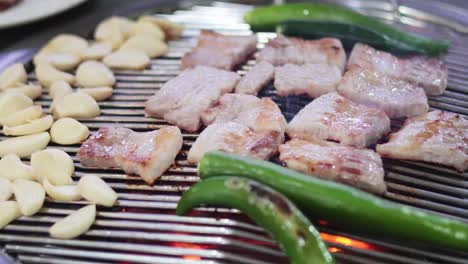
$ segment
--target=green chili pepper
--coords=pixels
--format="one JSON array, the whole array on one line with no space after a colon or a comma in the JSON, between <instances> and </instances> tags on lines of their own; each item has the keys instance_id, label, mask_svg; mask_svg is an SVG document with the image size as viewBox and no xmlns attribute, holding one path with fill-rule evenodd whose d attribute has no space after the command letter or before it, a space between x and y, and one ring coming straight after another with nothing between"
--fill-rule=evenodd
<instances>
[{"instance_id":1,"label":"green chili pepper","mask_svg":"<svg viewBox=\"0 0 468 264\"><path fill-rule=\"evenodd\" d=\"M448 42L442 41L437 41L413 34L408 33L386 24L376 19L363 15L352 10L334 5L328 4L298 3L276 5L256 8L249 12L244 16L244 20L256 31L274 31L278 25L287 20L295 19L320 21L325 22L336 22L359 26L366 29L371 30L385 38L395 45L400 45L405 49L411 49L420 53L432 55L438 55L447 52L449 47Z\"/></svg>"},{"instance_id":2,"label":"green chili pepper","mask_svg":"<svg viewBox=\"0 0 468 264\"><path fill-rule=\"evenodd\" d=\"M219 178L205 180L198 183L189 190L184 193L178 204L176 212L180 215L184 214L192 208L204 204L219 206L226 206L238 209L245 213L272 234L274 238L279 244L289 258L291 263L298 264L315 263L313 264L335 263L325 244L322 240L319 233L312 225L306 217L284 196L268 187L253 181L246 179L234 177L217 177Z\"/></svg>"},{"instance_id":3,"label":"green chili pepper","mask_svg":"<svg viewBox=\"0 0 468 264\"><path fill-rule=\"evenodd\" d=\"M313 218L326 220L332 225L370 234L432 244L453 249L468 250L468 224L432 213L425 212L416 208L385 200L354 188L333 182L318 179L283 167L270 162L243 158L235 155L218 152L209 152L203 157L198 168L201 179L223 175L232 175L248 178L267 185L282 193L298 206L304 213Z\"/></svg>"},{"instance_id":4,"label":"green chili pepper","mask_svg":"<svg viewBox=\"0 0 468 264\"><path fill-rule=\"evenodd\" d=\"M280 23L278 27L279 32L287 36L296 36L308 39L313 39L327 37L337 38L341 40L345 49L350 50L357 43L365 43L377 49L399 54L407 54L418 53L421 51L413 46L409 46L403 43L394 40L367 28L354 24L338 22L307 20L287 20Z\"/></svg>"}]
</instances>

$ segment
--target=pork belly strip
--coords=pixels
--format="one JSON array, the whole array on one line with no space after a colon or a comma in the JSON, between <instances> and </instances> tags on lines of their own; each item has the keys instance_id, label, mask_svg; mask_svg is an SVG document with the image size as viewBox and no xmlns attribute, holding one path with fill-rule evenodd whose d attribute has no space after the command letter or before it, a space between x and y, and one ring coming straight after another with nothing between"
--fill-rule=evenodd
<instances>
[{"instance_id":1,"label":"pork belly strip","mask_svg":"<svg viewBox=\"0 0 468 264\"><path fill-rule=\"evenodd\" d=\"M313 140L317 138L337 141L343 144L358 147L365 147L374 143L390 131L390 120L383 111L355 103L334 92L319 97L304 107L291 121L288 125L286 131L289 137L309 140Z\"/></svg>"},{"instance_id":2,"label":"pork belly strip","mask_svg":"<svg viewBox=\"0 0 468 264\"><path fill-rule=\"evenodd\" d=\"M249 55L255 52L256 48L256 35L244 36L231 36L223 35L212 31L202 30L199 36L197 46L191 51L184 55L181 61L181 68L183 69L196 67L198 65L204 65L226 70L233 70L238 65L246 61Z\"/></svg>"},{"instance_id":3,"label":"pork belly strip","mask_svg":"<svg viewBox=\"0 0 468 264\"><path fill-rule=\"evenodd\" d=\"M273 80L275 71L274 66L267 62L260 62L255 65L242 77L240 81L237 85L235 89L235 93L246 94L257 95L260 90Z\"/></svg>"},{"instance_id":4,"label":"pork belly strip","mask_svg":"<svg viewBox=\"0 0 468 264\"><path fill-rule=\"evenodd\" d=\"M242 94L225 94L211 107L202 114L203 123L208 126L202 132L193 145L188 154L188 161L192 163L197 163L206 152L216 150L247 156L259 159L267 159L277 152L278 147L284 140L284 134L286 127L286 121L279 108L270 98L259 98L255 96Z\"/></svg>"},{"instance_id":5,"label":"pork belly strip","mask_svg":"<svg viewBox=\"0 0 468 264\"><path fill-rule=\"evenodd\" d=\"M163 118L169 123L191 132L197 131L200 126L200 119L201 113L205 110L222 95L232 91L240 78L236 73L226 71L204 66L198 66L193 69L188 69L184 71L175 78L164 84L160 90L156 92L154 96L150 97L146 103L145 112L148 116Z\"/></svg>"},{"instance_id":6,"label":"pork belly strip","mask_svg":"<svg viewBox=\"0 0 468 264\"><path fill-rule=\"evenodd\" d=\"M373 151L368 149L360 149L321 140L316 140L311 142L297 139L292 139L279 147L280 156L279 159L286 164L287 167L307 174L316 176L321 178L346 184L371 192L378 194L383 194L386 190L386 186L384 180L384 173L382 161L379 155Z\"/></svg>"},{"instance_id":7,"label":"pork belly strip","mask_svg":"<svg viewBox=\"0 0 468 264\"><path fill-rule=\"evenodd\" d=\"M188 156L188 162L195 164L199 162L205 153L216 150L230 153L234 153L242 156L260 159L267 159L277 152L278 145L282 143L284 139L284 136L280 136L278 132L274 131L266 132L255 132L253 131L245 125L234 122L228 122L224 123L214 123L205 128L190 149Z\"/></svg>"},{"instance_id":8,"label":"pork belly strip","mask_svg":"<svg viewBox=\"0 0 468 264\"><path fill-rule=\"evenodd\" d=\"M405 58L399 58L387 52L377 50L367 45L358 43L354 47L352 51L347 65L348 69L359 67L381 72L390 76L404 80L412 83L423 88L428 95L441 95L445 90L447 85L448 73L446 65L439 59L435 58L428 58L420 56L416 56Z\"/></svg>"},{"instance_id":9,"label":"pork belly strip","mask_svg":"<svg viewBox=\"0 0 468 264\"><path fill-rule=\"evenodd\" d=\"M305 94L313 98L318 97L324 94L335 91L337 86L340 81L342 73L338 67L325 64L305 64L301 65L287 64L285 65L276 67L275 72L275 77L274 86L278 95L280 96L299 95Z\"/></svg>"},{"instance_id":10,"label":"pork belly strip","mask_svg":"<svg viewBox=\"0 0 468 264\"><path fill-rule=\"evenodd\" d=\"M458 114L436 110L423 115L407 119L403 126L398 132L391 134L388 143L377 145L377 152L383 157L431 162L453 167L462 172L468 168L468 120Z\"/></svg>"},{"instance_id":11,"label":"pork belly strip","mask_svg":"<svg viewBox=\"0 0 468 264\"><path fill-rule=\"evenodd\" d=\"M325 64L337 66L343 72L346 61L346 55L341 42L339 39L331 38L324 38L316 40L307 40L279 35L275 38L269 41L263 49L259 53L257 59L259 61L266 61L276 66L290 63L291 64L304 64L308 63L319 64Z\"/></svg>"},{"instance_id":12,"label":"pork belly strip","mask_svg":"<svg viewBox=\"0 0 468 264\"><path fill-rule=\"evenodd\" d=\"M182 134L178 127L171 126L150 132L138 133L126 128L119 128L107 127L101 128L80 146L78 157L83 165L88 167L107 168L121 168L128 174L135 174L141 176L145 182L151 184L158 178L173 164L176 157L182 147Z\"/></svg>"},{"instance_id":13,"label":"pork belly strip","mask_svg":"<svg viewBox=\"0 0 468 264\"><path fill-rule=\"evenodd\" d=\"M346 72L339 84L337 90L343 96L355 102L379 109L383 110L390 118L396 118L409 117L423 114L428 112L429 108L427 97L423 89L408 82L384 74L376 71L360 68L355 68Z\"/></svg>"},{"instance_id":14,"label":"pork belly strip","mask_svg":"<svg viewBox=\"0 0 468 264\"><path fill-rule=\"evenodd\" d=\"M246 126L255 132L264 132L275 131L282 135L284 134L287 123L278 106L278 105L269 98L259 98L253 95L237 94L225 94L219 98L219 99L214 105L203 112L201 117L205 126L215 123L237 122Z\"/></svg>"}]
</instances>

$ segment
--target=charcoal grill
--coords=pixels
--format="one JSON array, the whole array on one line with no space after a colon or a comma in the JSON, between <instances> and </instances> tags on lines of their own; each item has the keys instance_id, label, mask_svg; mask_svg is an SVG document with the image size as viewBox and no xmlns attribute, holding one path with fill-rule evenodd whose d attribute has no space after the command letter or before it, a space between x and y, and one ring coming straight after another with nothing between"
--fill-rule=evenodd
<instances>
[{"instance_id":1,"label":"charcoal grill","mask_svg":"<svg viewBox=\"0 0 468 264\"><path fill-rule=\"evenodd\" d=\"M192 212L189 216L181 217L175 215L175 208L180 195L199 179L196 175L196 168L185 161L187 153L198 134L185 133L183 149L177 158L175 165L152 186L145 184L139 177L125 175L121 170L104 170L83 167L75 157L76 170L75 181L84 174L91 173L99 175L118 192L119 204L112 208L98 208L99 213L92 229L78 239L70 240L60 240L49 238L47 231L49 226L58 219L85 204L85 202L64 203L47 200L43 209L34 217L22 217L0 231L0 246L13 262L28 263L241 263L287 263L287 259L267 234L237 210L218 208L200 208ZM117 82L112 100L99 103L103 114L97 118L81 120L93 131L104 126L122 126L138 131L146 131L161 128L168 124L163 120L144 117L143 104L165 82L178 74L181 56L195 45L199 29L212 29L227 34L250 34L249 27L242 22L242 14L252 7L245 5L217 2L209 5L197 5L166 15L169 19L185 23L187 28L181 39L170 42L170 51L167 56L153 60L150 67L143 71L116 71ZM428 98L432 109L443 109L464 115L468 115L468 46L468 28L462 24L463 11L442 3L427 1L401 1L397 14L391 4L371 1L346 1L348 6L411 30L441 38L451 38L453 45L445 59L449 69L449 87L443 96ZM388 190L386 198L436 212L468 222L468 173L460 174L449 168L418 162L384 160ZM468 253L451 251L405 241L388 240L384 237L371 237L361 234L352 234L319 220L317 224L330 250L340 263L468 263ZM260 95L272 97L280 106L288 120L310 100L303 97L279 98L275 96L273 88L269 87ZM45 92L37 102L47 110L51 103L51 99ZM267 40L275 36L271 33L260 33L258 47L262 47ZM64 150L74 157L80 145L66 147L51 145ZM255 61L251 60L239 69L239 73L244 73ZM393 128L399 127L402 122L394 121ZM37 81L31 71L29 80Z\"/></svg>"}]
</instances>

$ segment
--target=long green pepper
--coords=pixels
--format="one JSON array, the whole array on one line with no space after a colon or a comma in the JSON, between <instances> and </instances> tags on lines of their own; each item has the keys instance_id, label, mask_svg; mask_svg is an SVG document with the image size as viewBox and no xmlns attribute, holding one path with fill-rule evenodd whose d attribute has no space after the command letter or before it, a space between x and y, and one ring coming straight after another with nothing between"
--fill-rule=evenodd
<instances>
[{"instance_id":1,"label":"long green pepper","mask_svg":"<svg viewBox=\"0 0 468 264\"><path fill-rule=\"evenodd\" d=\"M268 187L248 179L233 177L219 177L211 179L204 180L194 185L191 189L184 193L178 204L176 212L180 215L184 214L194 207L204 204L219 206L226 206L235 208L240 210L246 214L272 234L274 238L279 244L289 258L291 264L331 264L335 262L321 238L319 233L302 213L284 196Z\"/></svg>"},{"instance_id":2,"label":"long green pepper","mask_svg":"<svg viewBox=\"0 0 468 264\"><path fill-rule=\"evenodd\" d=\"M425 54L434 55L439 55L448 51L449 46L448 42L442 41L437 41L413 34L408 33L381 22L378 20L361 14L350 9L329 4L305 3L290 3L292 4L275 5L255 8L244 16L244 20L256 31L274 31L278 25L288 20L307 20L325 22L334 22L358 26L370 30L386 39L387 45L400 48L407 51L412 51Z\"/></svg>"},{"instance_id":3,"label":"long green pepper","mask_svg":"<svg viewBox=\"0 0 468 264\"><path fill-rule=\"evenodd\" d=\"M387 237L431 244L448 248L468 251L468 224L431 213L427 213L416 208L388 201L351 187L302 174L267 161L248 159L235 155L219 152L209 152L203 157L198 168L200 177L204 179L214 177L233 175L251 179L269 186L285 195L307 215L319 219L325 220L334 225L366 233Z\"/></svg>"}]
</instances>

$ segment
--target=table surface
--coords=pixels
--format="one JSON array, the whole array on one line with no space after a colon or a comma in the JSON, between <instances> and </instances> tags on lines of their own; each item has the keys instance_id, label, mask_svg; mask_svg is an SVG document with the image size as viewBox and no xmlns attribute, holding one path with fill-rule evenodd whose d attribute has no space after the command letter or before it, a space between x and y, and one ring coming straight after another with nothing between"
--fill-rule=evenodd
<instances>
[{"instance_id":1,"label":"table surface","mask_svg":"<svg viewBox=\"0 0 468 264\"><path fill-rule=\"evenodd\" d=\"M173 0L88 0L87 2L65 12L46 19L29 24L8 29L0 30L0 34L3 38L0 42L0 70L15 61L26 62L40 46L47 42L51 38L61 33L72 33L84 36L87 36L96 25L103 19L112 15L124 15L141 13L146 10L174 6L181 1ZM468 1L464 0L440 0L440 1L464 7L468 9ZM256 2L252 0L242 0L245 2ZM211 2L205 0L201 2Z\"/></svg>"}]
</instances>

